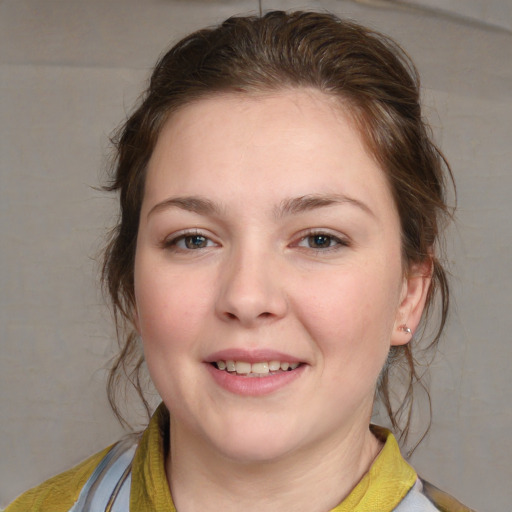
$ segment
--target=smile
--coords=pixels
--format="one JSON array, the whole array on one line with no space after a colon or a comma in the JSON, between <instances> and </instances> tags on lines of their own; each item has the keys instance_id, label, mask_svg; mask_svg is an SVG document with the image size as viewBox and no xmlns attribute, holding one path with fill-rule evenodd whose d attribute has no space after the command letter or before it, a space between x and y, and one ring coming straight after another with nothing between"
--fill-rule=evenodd
<instances>
[{"instance_id":1,"label":"smile","mask_svg":"<svg viewBox=\"0 0 512 512\"><path fill-rule=\"evenodd\" d=\"M212 364L219 370L230 373L252 377L263 377L276 374L277 373L295 370L301 364L296 362L292 363L274 360L272 361L263 361L252 363L245 361L223 360L219 360Z\"/></svg>"}]
</instances>

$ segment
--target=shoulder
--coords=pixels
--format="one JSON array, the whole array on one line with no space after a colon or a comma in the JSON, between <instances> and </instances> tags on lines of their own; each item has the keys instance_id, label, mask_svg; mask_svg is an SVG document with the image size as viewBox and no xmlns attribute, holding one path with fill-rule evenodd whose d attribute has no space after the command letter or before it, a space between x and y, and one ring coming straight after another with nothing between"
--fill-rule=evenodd
<instances>
[{"instance_id":1,"label":"shoulder","mask_svg":"<svg viewBox=\"0 0 512 512\"><path fill-rule=\"evenodd\" d=\"M39 512L67 512L73 505L78 498L81 490L99 463L103 460L107 453L111 450L112 446L110 446L90 457L81 463L69 470L51 478L38 486L26 492L19 497L6 508L4 512L24 512L28 511Z\"/></svg>"},{"instance_id":2,"label":"shoulder","mask_svg":"<svg viewBox=\"0 0 512 512\"><path fill-rule=\"evenodd\" d=\"M415 484L399 505L394 512L475 512L458 501L457 499L426 481L419 478Z\"/></svg>"}]
</instances>

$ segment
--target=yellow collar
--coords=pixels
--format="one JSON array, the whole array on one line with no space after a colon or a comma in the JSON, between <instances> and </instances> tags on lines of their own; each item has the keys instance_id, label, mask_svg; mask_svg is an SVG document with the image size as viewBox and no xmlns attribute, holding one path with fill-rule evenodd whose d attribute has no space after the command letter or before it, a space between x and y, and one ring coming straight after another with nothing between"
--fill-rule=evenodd
<instances>
[{"instance_id":1,"label":"yellow collar","mask_svg":"<svg viewBox=\"0 0 512 512\"><path fill-rule=\"evenodd\" d=\"M360 512L372 510L383 512L391 512L402 500L417 480L417 475L415 471L403 458L396 440L390 431L384 428L372 425L371 429L373 434L384 442L384 446L368 471L347 497L330 512Z\"/></svg>"},{"instance_id":2,"label":"yellow collar","mask_svg":"<svg viewBox=\"0 0 512 512\"><path fill-rule=\"evenodd\" d=\"M171 496L165 470L164 435L169 435L168 424L168 412L162 402L155 412L147 428L144 432L140 441L132 463L132 479L130 497L130 510L149 510L157 512L176 512ZM168 432L163 432L166 427Z\"/></svg>"},{"instance_id":3,"label":"yellow collar","mask_svg":"<svg viewBox=\"0 0 512 512\"><path fill-rule=\"evenodd\" d=\"M372 432L384 442L384 446L367 473L347 497L330 512L361 512L371 510L382 512L391 512L400 502L415 483L417 476L413 468L403 459L394 436L386 429L379 427L372 427ZM156 512L176 512L168 486L165 470L165 438L169 435L168 424L168 412L162 403L153 416L148 427L142 437L132 464L132 485L130 499L130 510L152 510Z\"/></svg>"}]
</instances>

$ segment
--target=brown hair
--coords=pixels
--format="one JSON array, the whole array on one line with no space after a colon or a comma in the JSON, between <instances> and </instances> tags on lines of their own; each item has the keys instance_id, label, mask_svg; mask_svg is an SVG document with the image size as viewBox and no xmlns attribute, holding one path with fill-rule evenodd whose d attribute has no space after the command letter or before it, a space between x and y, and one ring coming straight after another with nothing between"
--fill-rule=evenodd
<instances>
[{"instance_id":1,"label":"brown hair","mask_svg":"<svg viewBox=\"0 0 512 512\"><path fill-rule=\"evenodd\" d=\"M437 344L447 318L449 295L446 273L435 254L441 219L450 215L445 200L445 175L452 179L448 164L433 142L421 112L419 97L419 78L415 67L401 48L387 37L354 23L323 13L274 11L259 17L232 17L215 28L197 31L180 41L159 60L140 104L113 139L117 151L108 190L120 192L121 215L105 252L102 280L113 304L121 350L112 367L108 383L109 399L117 416L122 420L116 401L117 385L123 373L127 374L147 408L140 378L144 361L139 342L132 325L132 312L135 304L133 271L140 210L143 196L146 167L164 122L178 108L198 99L218 93L233 91L241 93L276 91L286 88L312 87L340 100L351 113L369 149L387 175L401 221L404 269L412 263L432 261L432 281L423 320L430 315L434 301L438 304L440 313L438 326L426 346L432 347ZM406 439L410 425L414 384L420 382L414 353L420 337L416 337L410 344L391 348L388 361L380 376L377 391L395 429ZM391 398L390 370L403 367L406 374L405 391L396 408Z\"/></svg>"}]
</instances>

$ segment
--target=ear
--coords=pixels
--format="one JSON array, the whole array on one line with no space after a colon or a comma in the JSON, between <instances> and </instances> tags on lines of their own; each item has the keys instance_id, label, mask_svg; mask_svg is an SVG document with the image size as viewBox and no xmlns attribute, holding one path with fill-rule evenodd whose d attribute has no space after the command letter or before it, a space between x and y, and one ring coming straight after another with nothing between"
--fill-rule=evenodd
<instances>
[{"instance_id":1,"label":"ear","mask_svg":"<svg viewBox=\"0 0 512 512\"><path fill-rule=\"evenodd\" d=\"M400 303L398 308L391 338L391 345L393 346L406 344L410 341L420 322L430 287L432 278L432 261L430 258L424 262L412 264L403 280Z\"/></svg>"}]
</instances>

